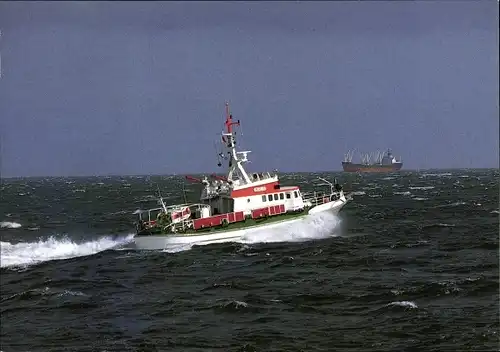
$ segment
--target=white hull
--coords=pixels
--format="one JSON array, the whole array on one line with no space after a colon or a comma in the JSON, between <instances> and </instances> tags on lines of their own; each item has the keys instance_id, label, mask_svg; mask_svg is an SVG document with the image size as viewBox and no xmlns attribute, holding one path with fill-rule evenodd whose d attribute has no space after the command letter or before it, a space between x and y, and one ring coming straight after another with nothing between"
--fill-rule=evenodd
<instances>
[{"instance_id":1,"label":"white hull","mask_svg":"<svg viewBox=\"0 0 500 352\"><path fill-rule=\"evenodd\" d=\"M330 202L324 204L318 205L314 207L309 210L308 214L314 214L322 212L327 211L336 215L345 204L346 204L347 200L343 194L342 197L336 201Z\"/></svg>"},{"instance_id":2,"label":"white hull","mask_svg":"<svg viewBox=\"0 0 500 352\"><path fill-rule=\"evenodd\" d=\"M242 240L245 236L258 231L266 230L283 226L302 220L310 214L314 214L326 211L336 215L347 202L346 198L343 196L335 201L319 205L311 209L308 214L295 218L260 225L256 225L242 229L225 231L210 234L188 235L179 236L165 235L137 236L134 239L136 249L147 250L160 250L167 249L171 247L186 245L203 245L215 243L232 242L236 242Z\"/></svg>"}]
</instances>

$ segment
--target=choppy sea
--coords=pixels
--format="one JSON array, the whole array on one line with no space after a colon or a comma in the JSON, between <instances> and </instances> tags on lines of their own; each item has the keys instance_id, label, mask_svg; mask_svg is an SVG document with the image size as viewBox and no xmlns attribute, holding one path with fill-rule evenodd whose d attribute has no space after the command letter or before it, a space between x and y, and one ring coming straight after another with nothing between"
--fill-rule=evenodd
<instances>
[{"instance_id":1,"label":"choppy sea","mask_svg":"<svg viewBox=\"0 0 500 352\"><path fill-rule=\"evenodd\" d=\"M455 170L409 171L392 174L364 175L336 173L281 174L282 184L296 184L309 191L317 176L339 180L354 198L338 216L320 214L285 228L254 234L240 242L167 249L163 251L139 251L130 249L134 229L135 211L157 206L155 198L158 187L163 196L174 202L182 201L183 178L179 176L155 176L3 179L1 184L0 213L1 266L0 351L27 351L499 351L499 169L484 170ZM187 200L197 201L199 185L186 184Z\"/></svg>"}]
</instances>

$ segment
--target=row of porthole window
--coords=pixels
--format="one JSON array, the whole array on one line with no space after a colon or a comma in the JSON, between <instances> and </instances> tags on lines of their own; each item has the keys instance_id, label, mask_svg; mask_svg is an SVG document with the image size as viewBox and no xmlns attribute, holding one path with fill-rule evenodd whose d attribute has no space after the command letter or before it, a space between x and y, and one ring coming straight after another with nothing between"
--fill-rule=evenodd
<instances>
[{"instance_id":1,"label":"row of porthole window","mask_svg":"<svg viewBox=\"0 0 500 352\"><path fill-rule=\"evenodd\" d=\"M286 199L291 199L292 197L290 192L285 193L280 193L270 194L266 196L267 195L262 195L262 200L263 202L270 201L281 199L282 201L285 197L285 194L286 194ZM298 198L298 192L296 191L294 191L294 198Z\"/></svg>"}]
</instances>

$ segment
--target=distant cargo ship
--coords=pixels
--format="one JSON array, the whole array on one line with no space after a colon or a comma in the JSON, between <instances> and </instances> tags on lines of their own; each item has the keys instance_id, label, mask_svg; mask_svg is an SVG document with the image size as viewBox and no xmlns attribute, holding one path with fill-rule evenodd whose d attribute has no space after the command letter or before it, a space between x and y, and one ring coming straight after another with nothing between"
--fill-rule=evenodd
<instances>
[{"instance_id":1,"label":"distant cargo ship","mask_svg":"<svg viewBox=\"0 0 500 352\"><path fill-rule=\"evenodd\" d=\"M343 170L346 172L375 172L382 173L399 171L403 165L401 159L398 161L392 154L391 150L389 148L385 154L378 152L376 156L372 158L375 155L363 154L361 155L362 163L353 163L352 161L353 151L349 151L345 156L344 160L342 163ZM374 162L370 161L374 158Z\"/></svg>"}]
</instances>

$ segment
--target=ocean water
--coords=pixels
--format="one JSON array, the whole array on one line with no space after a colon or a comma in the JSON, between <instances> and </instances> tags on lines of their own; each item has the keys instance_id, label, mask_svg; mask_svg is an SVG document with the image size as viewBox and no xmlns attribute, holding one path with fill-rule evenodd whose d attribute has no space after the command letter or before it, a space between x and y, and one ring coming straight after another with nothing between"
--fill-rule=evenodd
<instances>
[{"instance_id":1,"label":"ocean water","mask_svg":"<svg viewBox=\"0 0 500 352\"><path fill-rule=\"evenodd\" d=\"M499 170L441 170L372 175L340 174L281 174L282 184L296 184L309 191L316 177L337 178L354 198L338 216L321 214L284 228L252 235L240 242L168 249L164 251L138 251L130 249L136 210L155 206L157 188L173 202L181 201L183 178L171 176L3 179L1 184L0 213L1 266L0 351L28 351L499 351ZM200 186L190 184L185 187L188 200L196 201Z\"/></svg>"}]
</instances>

